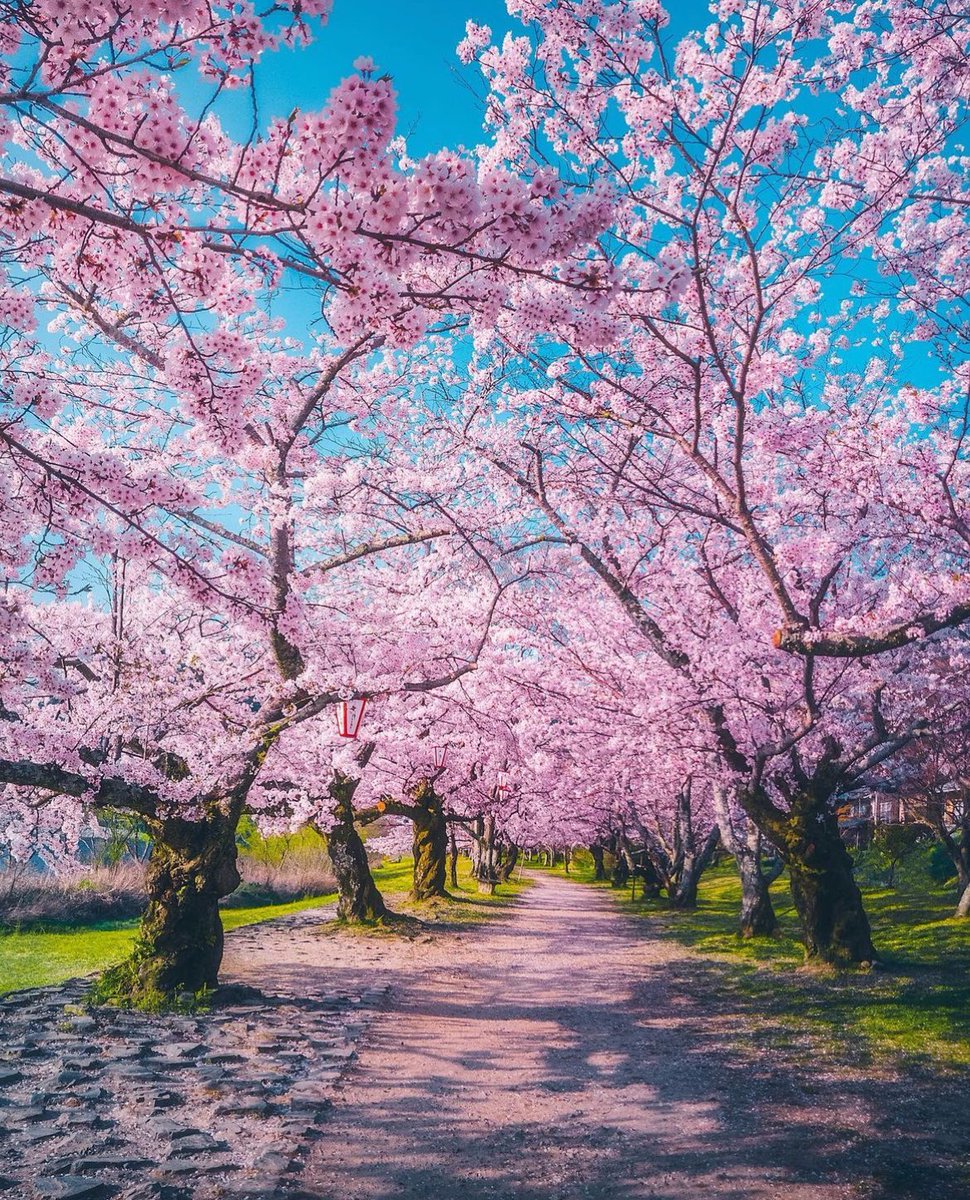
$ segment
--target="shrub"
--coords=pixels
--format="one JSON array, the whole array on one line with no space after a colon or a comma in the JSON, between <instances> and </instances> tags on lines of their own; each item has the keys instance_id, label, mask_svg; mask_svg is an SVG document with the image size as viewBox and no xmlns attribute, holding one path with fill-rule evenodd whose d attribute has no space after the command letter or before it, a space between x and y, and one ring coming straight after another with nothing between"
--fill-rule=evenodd
<instances>
[{"instance_id":1,"label":"shrub","mask_svg":"<svg viewBox=\"0 0 970 1200\"><path fill-rule=\"evenodd\" d=\"M924 892L933 890L953 879L955 870L945 848L924 828L918 826L886 825L877 830L871 848L853 852L856 880L864 887L881 888L902 886L909 891ZM909 833L889 832L909 829Z\"/></svg>"},{"instance_id":2,"label":"shrub","mask_svg":"<svg viewBox=\"0 0 970 1200\"><path fill-rule=\"evenodd\" d=\"M247 852L240 855L239 866L242 883L222 904L231 907L279 903L332 893L337 889L329 858L320 848L291 851L279 862L268 862Z\"/></svg>"},{"instance_id":3,"label":"shrub","mask_svg":"<svg viewBox=\"0 0 970 1200\"><path fill-rule=\"evenodd\" d=\"M291 834L263 836L250 818L245 817L240 824L237 840L239 851L239 867L242 883L222 904L231 907L258 904L272 904L332 893L336 890L336 882L326 850L326 840L314 828L306 827Z\"/></svg>"},{"instance_id":4,"label":"shrub","mask_svg":"<svg viewBox=\"0 0 970 1200\"><path fill-rule=\"evenodd\" d=\"M943 844L936 841L929 849L926 858L926 867L929 878L936 884L944 884L955 879L957 871L952 858Z\"/></svg>"},{"instance_id":5,"label":"shrub","mask_svg":"<svg viewBox=\"0 0 970 1200\"><path fill-rule=\"evenodd\" d=\"M10 866L0 873L0 927L10 928L87 925L103 921L128 919L139 916L145 904L144 869L142 864L121 862L109 867L94 867L75 872L57 875L19 866Z\"/></svg>"},{"instance_id":6,"label":"shrub","mask_svg":"<svg viewBox=\"0 0 970 1200\"><path fill-rule=\"evenodd\" d=\"M16 864L0 870L0 929L86 926L106 921L139 918L147 901L144 883L145 863L128 860L107 865L77 866L68 873L55 874ZM311 837L299 835L290 838L259 839L254 850L242 849L238 863L243 883L223 902L232 907L281 903L335 892L336 882L322 840L316 833Z\"/></svg>"}]
</instances>

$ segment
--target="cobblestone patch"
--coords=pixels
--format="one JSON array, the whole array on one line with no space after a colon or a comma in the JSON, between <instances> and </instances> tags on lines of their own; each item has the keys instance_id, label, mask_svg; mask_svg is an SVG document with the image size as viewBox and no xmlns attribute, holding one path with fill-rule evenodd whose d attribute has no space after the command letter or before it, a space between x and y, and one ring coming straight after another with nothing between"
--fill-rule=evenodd
<instances>
[{"instance_id":1,"label":"cobblestone patch","mask_svg":"<svg viewBox=\"0 0 970 1200\"><path fill-rule=\"evenodd\" d=\"M246 988L221 989L210 1014L156 1016L111 1009L85 1010L81 1007L88 985L83 979L62 986L15 993L0 1000L0 1195L35 1200L241 1200L247 1197L284 1197L295 1188L303 1156L330 1107L332 1090L353 1063L357 1043L385 998L386 988L328 993L312 982L298 995L272 995ZM228 934L237 953L271 924L274 938L300 939L327 913L313 910Z\"/></svg>"}]
</instances>

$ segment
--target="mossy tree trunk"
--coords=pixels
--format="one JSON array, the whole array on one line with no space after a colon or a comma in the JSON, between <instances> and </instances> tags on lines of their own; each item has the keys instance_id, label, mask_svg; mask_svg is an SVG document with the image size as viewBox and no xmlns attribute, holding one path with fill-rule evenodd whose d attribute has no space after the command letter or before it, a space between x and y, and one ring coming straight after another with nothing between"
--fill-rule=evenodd
<instances>
[{"instance_id":1,"label":"mossy tree trunk","mask_svg":"<svg viewBox=\"0 0 970 1200\"><path fill-rule=\"evenodd\" d=\"M446 823L439 799L435 796L433 800L428 798L417 804L418 814L414 819L414 832L413 849L414 861L412 895L414 899L420 901L438 897L447 897L446 882L448 838Z\"/></svg>"},{"instance_id":2,"label":"mossy tree trunk","mask_svg":"<svg viewBox=\"0 0 970 1200\"><path fill-rule=\"evenodd\" d=\"M745 807L764 827L789 870L792 895L801 926L807 956L836 966L849 966L872 963L876 956L871 937L871 930L859 888L854 878L852 860L842 840L832 798L834 789L831 785L806 788L791 798L789 812L785 813L758 796L746 798Z\"/></svg>"},{"instance_id":3,"label":"mossy tree trunk","mask_svg":"<svg viewBox=\"0 0 970 1200\"><path fill-rule=\"evenodd\" d=\"M792 819L788 842L782 852L789 869L792 895L799 918L808 955L840 967L872 962L876 956L871 939L871 931L860 890L854 878L852 860L841 838L834 812L820 813L813 811L807 819Z\"/></svg>"},{"instance_id":4,"label":"mossy tree trunk","mask_svg":"<svg viewBox=\"0 0 970 1200\"><path fill-rule=\"evenodd\" d=\"M423 778L409 788L407 793L409 802L402 802L386 796L372 813L378 812L407 817L413 823L413 861L412 898L420 902L437 897L450 898L446 889L447 857L449 836L446 816L441 798L436 792L431 780Z\"/></svg>"},{"instance_id":5,"label":"mossy tree trunk","mask_svg":"<svg viewBox=\"0 0 970 1200\"><path fill-rule=\"evenodd\" d=\"M383 920L390 915L383 898L373 879L367 858L366 850L354 823L353 796L360 781L337 772L328 788L334 804L334 819L329 828L321 830L327 838L328 851L338 884L338 917L350 923L371 923Z\"/></svg>"},{"instance_id":6,"label":"mossy tree trunk","mask_svg":"<svg viewBox=\"0 0 970 1200\"><path fill-rule=\"evenodd\" d=\"M218 902L240 884L235 837L239 812L224 813L215 805L210 815L200 821L150 818L145 823L154 842L146 873L147 904L133 953L127 961L107 972L98 987L101 996L136 1005L153 1005L182 992L195 993L216 987L225 944Z\"/></svg>"}]
</instances>

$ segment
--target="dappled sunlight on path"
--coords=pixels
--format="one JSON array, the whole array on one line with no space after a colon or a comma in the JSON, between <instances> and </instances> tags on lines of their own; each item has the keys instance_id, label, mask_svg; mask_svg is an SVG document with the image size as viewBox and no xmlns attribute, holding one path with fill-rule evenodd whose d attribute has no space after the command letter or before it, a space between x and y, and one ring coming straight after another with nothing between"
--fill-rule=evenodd
<instances>
[{"instance_id":1,"label":"dappled sunlight on path","mask_svg":"<svg viewBox=\"0 0 970 1200\"><path fill-rule=\"evenodd\" d=\"M303 1183L308 1195L328 1200L375 1200L386 1197L476 1200L578 1198L690 1198L825 1200L861 1193L850 1186L852 1152L869 1118L861 1101L840 1095L837 1120L826 1102L825 1111L752 1058L734 1058L731 1019L703 1011L672 984L669 968L689 965L686 951L644 935L643 925L619 914L608 895L554 877L541 877L511 913L454 943L412 946L393 964L398 998L373 1026L356 1068L338 1091L335 1110L311 1154ZM304 964L277 964L284 984L288 969L311 981L313 957L332 980L390 966L396 952L386 943L365 939L336 951L332 939L321 939Z\"/></svg>"}]
</instances>

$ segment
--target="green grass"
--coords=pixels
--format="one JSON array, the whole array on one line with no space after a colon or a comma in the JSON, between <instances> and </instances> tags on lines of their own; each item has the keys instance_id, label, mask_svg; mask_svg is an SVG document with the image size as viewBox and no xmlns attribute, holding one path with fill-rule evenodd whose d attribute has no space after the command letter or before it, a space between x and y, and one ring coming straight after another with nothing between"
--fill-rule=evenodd
<instances>
[{"instance_id":1,"label":"green grass","mask_svg":"<svg viewBox=\"0 0 970 1200\"><path fill-rule=\"evenodd\" d=\"M223 927L227 931L328 904L335 902L336 896L332 893L324 896L305 898L280 904L228 909L223 909L221 913Z\"/></svg>"},{"instance_id":2,"label":"green grass","mask_svg":"<svg viewBox=\"0 0 970 1200\"><path fill-rule=\"evenodd\" d=\"M412 881L413 860L410 856L396 861L386 861L372 871L372 875L379 890L384 894L400 893L409 891Z\"/></svg>"},{"instance_id":3,"label":"green grass","mask_svg":"<svg viewBox=\"0 0 970 1200\"><path fill-rule=\"evenodd\" d=\"M63 982L67 979L102 971L122 960L129 952L136 937L138 921L101 922L92 926L53 931L35 930L20 932L0 933L0 993ZM328 897L299 900L277 905L227 909L222 912L223 926L229 930L307 909L329 901Z\"/></svg>"},{"instance_id":4,"label":"green grass","mask_svg":"<svg viewBox=\"0 0 970 1200\"><path fill-rule=\"evenodd\" d=\"M479 893L476 881L471 877L471 861L464 857L459 857L457 870L458 884L457 890L448 885L452 900L434 900L415 903L408 898L412 882L413 859L409 857L393 862L386 862L373 871L375 882L394 912L418 917L421 921L452 925L464 925L487 919L498 911L509 907L531 883L527 878L515 879L498 885L496 892L490 895Z\"/></svg>"},{"instance_id":5,"label":"green grass","mask_svg":"<svg viewBox=\"0 0 970 1200\"><path fill-rule=\"evenodd\" d=\"M132 948L137 932L138 920L104 922L75 928L37 929L0 933L0 993L60 983L75 977L101 972L123 960ZM459 860L459 885L455 900L414 904L407 899L412 877L412 860L408 858L395 862L389 862L374 870L375 881L397 911L420 917L421 921L463 925L482 920L509 904L527 885L527 881L504 884L493 897L479 894L467 859ZM222 909L222 922L226 931L297 912L329 902L333 897L320 897L279 904Z\"/></svg>"},{"instance_id":6,"label":"green grass","mask_svg":"<svg viewBox=\"0 0 970 1200\"><path fill-rule=\"evenodd\" d=\"M839 972L806 968L796 918L784 875L770 889L781 927L780 937L743 940L736 934L741 887L732 864L706 871L699 890L699 908L693 913L671 912L662 901L629 901L630 889L614 893L626 909L643 916L652 928L704 957L709 964L700 991L716 990L718 1000L749 1017L759 1046L799 1047L808 1058L823 1053L854 1062L891 1064L902 1059L934 1068L970 1065L970 921L952 918L955 900L952 888L863 889L881 967L871 972ZM581 859L571 870L569 877L592 884L592 864Z\"/></svg>"}]
</instances>

